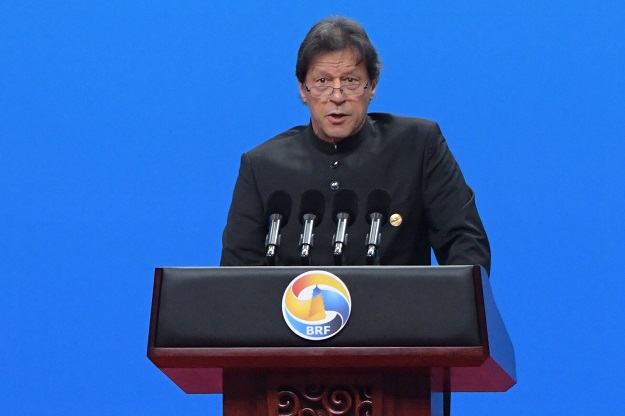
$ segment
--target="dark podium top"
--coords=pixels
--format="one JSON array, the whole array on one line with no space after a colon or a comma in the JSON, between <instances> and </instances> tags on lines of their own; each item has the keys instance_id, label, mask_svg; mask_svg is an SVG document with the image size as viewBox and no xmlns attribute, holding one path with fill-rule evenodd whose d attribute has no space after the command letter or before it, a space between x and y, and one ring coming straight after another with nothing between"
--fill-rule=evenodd
<instances>
[{"instance_id":1,"label":"dark podium top","mask_svg":"<svg viewBox=\"0 0 625 416\"><path fill-rule=\"evenodd\" d=\"M221 393L223 369L269 370L286 369L368 369L384 371L391 369L427 369L431 371L432 388L437 391L506 391L516 383L514 353L512 345L494 301L487 276L481 266L371 266L329 267L250 267L162 268L156 269L148 349L148 358L187 393ZM346 327L332 338L321 341L309 341L294 334L285 323L282 313L282 298L289 283L300 274L312 270L322 270L335 274L345 283L351 295L352 308Z\"/></svg>"}]
</instances>

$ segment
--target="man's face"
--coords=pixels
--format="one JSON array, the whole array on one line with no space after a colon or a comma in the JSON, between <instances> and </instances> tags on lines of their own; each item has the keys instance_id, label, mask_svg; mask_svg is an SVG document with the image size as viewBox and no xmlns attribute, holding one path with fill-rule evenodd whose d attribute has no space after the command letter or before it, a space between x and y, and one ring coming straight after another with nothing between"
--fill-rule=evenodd
<instances>
[{"instance_id":1,"label":"man's face","mask_svg":"<svg viewBox=\"0 0 625 416\"><path fill-rule=\"evenodd\" d=\"M364 61L357 65L359 58L350 48L338 51L323 53L316 56L310 64L306 76L305 85L300 83L299 87L302 100L308 105L311 116L312 127L316 135L323 140L335 143L358 132L365 122L368 106L375 92L377 80L370 81ZM315 85L329 85L338 89L343 84L354 81L355 79L364 86L369 81L369 86L361 96L349 96L339 90L335 89L329 97L313 97L310 92L306 90L306 86L311 87Z\"/></svg>"}]
</instances>

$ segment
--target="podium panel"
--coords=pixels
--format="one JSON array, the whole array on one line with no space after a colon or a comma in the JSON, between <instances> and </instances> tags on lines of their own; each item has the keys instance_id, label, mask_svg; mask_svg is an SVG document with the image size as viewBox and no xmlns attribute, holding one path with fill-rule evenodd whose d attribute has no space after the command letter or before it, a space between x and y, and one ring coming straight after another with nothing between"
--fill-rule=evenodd
<instances>
[{"instance_id":1,"label":"podium panel","mask_svg":"<svg viewBox=\"0 0 625 416\"><path fill-rule=\"evenodd\" d=\"M375 415L438 414L442 395L453 391L506 391L516 383L514 350L494 301L487 276L481 266L369 266L347 267L246 267L156 268L148 347L148 358L186 393L224 393L224 415L368 414ZM350 291L351 311L345 328L329 339L314 342L296 335L285 322L281 305L285 290L297 275L314 270L329 272L338 277Z\"/></svg>"}]
</instances>

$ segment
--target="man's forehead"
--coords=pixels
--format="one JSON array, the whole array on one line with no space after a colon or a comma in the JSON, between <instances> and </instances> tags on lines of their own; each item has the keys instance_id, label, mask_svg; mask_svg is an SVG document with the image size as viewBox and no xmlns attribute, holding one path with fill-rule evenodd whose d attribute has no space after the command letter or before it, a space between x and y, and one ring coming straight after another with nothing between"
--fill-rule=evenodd
<instances>
[{"instance_id":1,"label":"man's forehead","mask_svg":"<svg viewBox=\"0 0 625 416\"><path fill-rule=\"evenodd\" d=\"M339 73L352 73L359 72L366 69L365 64L361 61L360 56L350 49L320 53L314 57L310 63L308 70L310 72Z\"/></svg>"}]
</instances>

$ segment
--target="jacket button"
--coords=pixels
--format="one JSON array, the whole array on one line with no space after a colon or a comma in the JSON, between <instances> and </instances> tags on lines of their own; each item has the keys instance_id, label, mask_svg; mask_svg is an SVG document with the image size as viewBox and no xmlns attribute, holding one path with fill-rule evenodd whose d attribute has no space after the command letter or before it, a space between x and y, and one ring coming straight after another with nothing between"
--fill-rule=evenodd
<instances>
[{"instance_id":1,"label":"jacket button","mask_svg":"<svg viewBox=\"0 0 625 416\"><path fill-rule=\"evenodd\" d=\"M332 181L330 185L331 189L335 191L339 189L339 182L337 181Z\"/></svg>"},{"instance_id":2,"label":"jacket button","mask_svg":"<svg viewBox=\"0 0 625 416\"><path fill-rule=\"evenodd\" d=\"M339 165L339 162L335 160L331 162L330 166L332 169L336 169Z\"/></svg>"}]
</instances>

